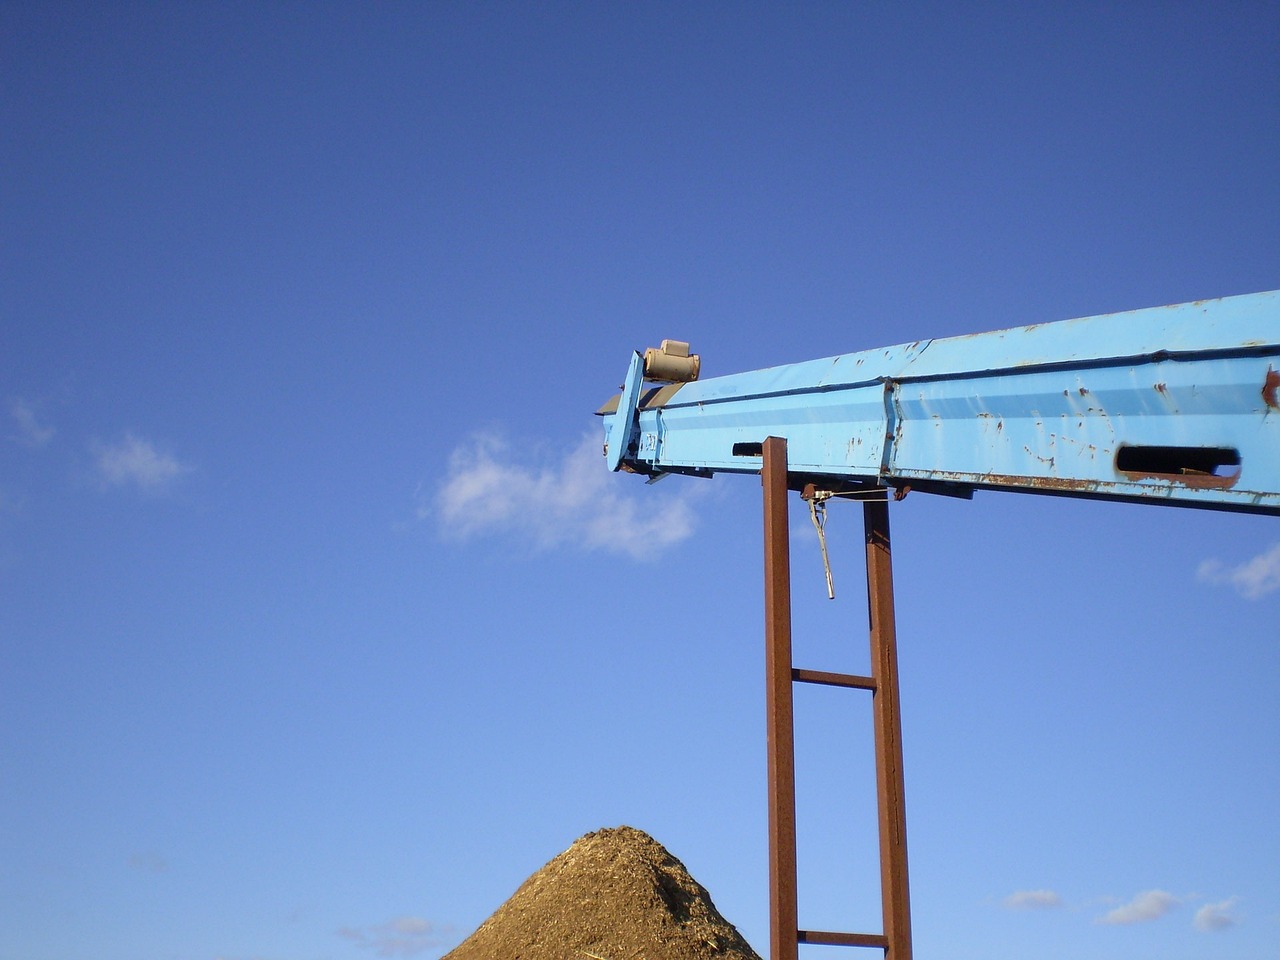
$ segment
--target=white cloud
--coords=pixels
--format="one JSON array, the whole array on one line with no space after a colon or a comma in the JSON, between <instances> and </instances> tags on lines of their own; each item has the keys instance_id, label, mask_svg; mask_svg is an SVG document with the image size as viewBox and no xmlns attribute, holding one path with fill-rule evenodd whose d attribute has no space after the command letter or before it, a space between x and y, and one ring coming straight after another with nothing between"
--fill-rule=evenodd
<instances>
[{"instance_id":1,"label":"white cloud","mask_svg":"<svg viewBox=\"0 0 1280 960\"><path fill-rule=\"evenodd\" d=\"M56 433L55 428L42 421L34 404L20 398L15 398L10 401L9 410L18 430L17 439L28 446L42 447L48 444Z\"/></svg>"},{"instance_id":2,"label":"white cloud","mask_svg":"<svg viewBox=\"0 0 1280 960\"><path fill-rule=\"evenodd\" d=\"M1062 899L1054 890L1037 890L1017 891L1004 899L1003 903L1006 908L1018 910L1027 910L1056 908L1062 906Z\"/></svg>"},{"instance_id":3,"label":"white cloud","mask_svg":"<svg viewBox=\"0 0 1280 960\"><path fill-rule=\"evenodd\" d=\"M1280 588L1280 542L1268 550L1234 567L1226 565L1216 559L1207 560L1200 564L1197 573L1198 579L1203 582L1230 585L1246 599L1258 599Z\"/></svg>"},{"instance_id":4,"label":"white cloud","mask_svg":"<svg viewBox=\"0 0 1280 960\"><path fill-rule=\"evenodd\" d=\"M380 957L408 957L440 945L442 931L429 921L418 917L405 916L381 924L358 928L345 927L336 932L342 937L372 950Z\"/></svg>"},{"instance_id":5,"label":"white cloud","mask_svg":"<svg viewBox=\"0 0 1280 960\"><path fill-rule=\"evenodd\" d=\"M687 485L673 490L624 492L626 485L606 469L599 435L591 434L562 456L532 462L527 452L517 452L502 438L489 434L475 436L451 455L448 475L437 493L419 506L418 517L436 520L445 535L465 540L482 535L516 534L542 549L563 545L647 558L690 535L695 523L690 501L697 493ZM636 488L642 486L637 478L631 478Z\"/></svg>"},{"instance_id":6,"label":"white cloud","mask_svg":"<svg viewBox=\"0 0 1280 960\"><path fill-rule=\"evenodd\" d=\"M160 452L151 442L127 433L125 438L117 443L96 446L97 467L101 476L108 484L120 486L134 484L146 491L158 491L191 469L170 455Z\"/></svg>"},{"instance_id":7,"label":"white cloud","mask_svg":"<svg viewBox=\"0 0 1280 960\"><path fill-rule=\"evenodd\" d=\"M1234 913L1234 908L1238 901L1238 897L1234 896L1218 903L1205 904L1197 910L1193 922L1196 929L1205 932L1218 932L1235 926L1240 922Z\"/></svg>"},{"instance_id":8,"label":"white cloud","mask_svg":"<svg viewBox=\"0 0 1280 960\"><path fill-rule=\"evenodd\" d=\"M1112 925L1125 925L1156 920L1164 916L1179 904L1179 899L1171 894L1161 890L1152 890L1138 894L1132 901L1115 909L1098 919L1098 923Z\"/></svg>"}]
</instances>

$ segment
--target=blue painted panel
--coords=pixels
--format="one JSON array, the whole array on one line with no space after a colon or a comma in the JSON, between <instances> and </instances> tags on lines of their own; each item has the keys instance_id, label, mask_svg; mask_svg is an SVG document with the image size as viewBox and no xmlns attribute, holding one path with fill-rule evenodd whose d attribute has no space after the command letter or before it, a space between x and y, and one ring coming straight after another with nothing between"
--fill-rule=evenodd
<instances>
[{"instance_id":1,"label":"blue painted panel","mask_svg":"<svg viewBox=\"0 0 1280 960\"><path fill-rule=\"evenodd\" d=\"M636 450L618 461L640 472L758 472L761 463L750 447L770 436L786 437L791 471L891 485L941 483L1072 495L1135 498L1189 505L1280 512L1280 293L1270 292L909 344L778 367L666 388L640 404L635 360L618 410L606 426L612 462L616 436L636 435Z\"/></svg>"},{"instance_id":2,"label":"blue painted panel","mask_svg":"<svg viewBox=\"0 0 1280 960\"><path fill-rule=\"evenodd\" d=\"M667 405L713 402L779 393L814 392L893 380L931 378L1060 365L1083 367L1149 357L1158 353L1194 354L1275 348L1280 334L1280 291L1269 292L1041 324L957 337L923 341L724 376L686 384Z\"/></svg>"},{"instance_id":3,"label":"blue painted panel","mask_svg":"<svg viewBox=\"0 0 1280 960\"><path fill-rule=\"evenodd\" d=\"M1280 504L1280 412L1269 408L1261 395L1269 367L1267 358L1235 358L1028 374L981 380L981 394L975 394L973 381L948 380L901 384L897 399L901 420L888 472L892 477L1005 486L1036 486L1120 496L1176 497L1191 502L1215 503ZM1222 474L1238 474L1228 487L1224 480L1190 475L1176 479L1121 470L1116 457L1122 448L1220 448L1239 452L1239 470L1223 468Z\"/></svg>"},{"instance_id":4,"label":"blue painted panel","mask_svg":"<svg viewBox=\"0 0 1280 960\"><path fill-rule=\"evenodd\" d=\"M760 456L734 456L734 444L760 443L767 435L788 437L788 460L793 470L870 474L878 473L885 443L883 386L877 384L872 387L813 395L779 395L766 400L750 399L702 405L670 407L639 413L640 439L638 459L656 467L675 465L720 471L759 472Z\"/></svg>"},{"instance_id":5,"label":"blue painted panel","mask_svg":"<svg viewBox=\"0 0 1280 960\"><path fill-rule=\"evenodd\" d=\"M617 410L608 421L605 444L607 462L610 470L615 471L621 467L627 455L635 425L634 417L643 384L643 357L638 353L633 352Z\"/></svg>"}]
</instances>

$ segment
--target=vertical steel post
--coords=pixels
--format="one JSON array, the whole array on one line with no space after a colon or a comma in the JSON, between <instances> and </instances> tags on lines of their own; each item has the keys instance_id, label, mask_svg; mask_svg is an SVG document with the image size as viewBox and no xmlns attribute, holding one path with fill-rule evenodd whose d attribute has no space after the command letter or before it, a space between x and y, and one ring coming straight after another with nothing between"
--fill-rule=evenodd
<instances>
[{"instance_id":1,"label":"vertical steel post","mask_svg":"<svg viewBox=\"0 0 1280 960\"><path fill-rule=\"evenodd\" d=\"M864 502L864 519L872 673L877 685L873 697L874 731L877 772L882 901L884 932L887 942L885 960L912 960L900 712L888 503L883 501Z\"/></svg>"},{"instance_id":2,"label":"vertical steel post","mask_svg":"<svg viewBox=\"0 0 1280 960\"><path fill-rule=\"evenodd\" d=\"M765 584L769 858L771 960L798 960L798 929L791 614L787 488L787 446L784 438L770 437L763 442L764 534Z\"/></svg>"}]
</instances>

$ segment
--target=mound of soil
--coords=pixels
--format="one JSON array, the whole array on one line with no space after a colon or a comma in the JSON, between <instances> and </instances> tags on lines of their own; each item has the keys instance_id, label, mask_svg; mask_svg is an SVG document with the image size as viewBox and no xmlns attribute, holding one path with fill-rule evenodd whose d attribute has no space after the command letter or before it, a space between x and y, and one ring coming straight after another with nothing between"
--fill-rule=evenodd
<instances>
[{"instance_id":1,"label":"mound of soil","mask_svg":"<svg viewBox=\"0 0 1280 960\"><path fill-rule=\"evenodd\" d=\"M664 847L640 830L625 826L588 833L528 878L509 900L443 960L760 960L759 956L713 905L709 894Z\"/></svg>"}]
</instances>

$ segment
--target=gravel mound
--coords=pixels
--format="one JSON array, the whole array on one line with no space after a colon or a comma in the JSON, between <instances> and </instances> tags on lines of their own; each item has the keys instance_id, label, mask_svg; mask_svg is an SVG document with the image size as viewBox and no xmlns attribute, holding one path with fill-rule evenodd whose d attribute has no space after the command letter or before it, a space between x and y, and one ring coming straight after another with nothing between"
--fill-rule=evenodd
<instances>
[{"instance_id":1,"label":"gravel mound","mask_svg":"<svg viewBox=\"0 0 1280 960\"><path fill-rule=\"evenodd\" d=\"M713 905L709 894L665 848L640 830L625 826L588 833L528 878L507 902L443 960L760 960L759 956Z\"/></svg>"}]
</instances>

